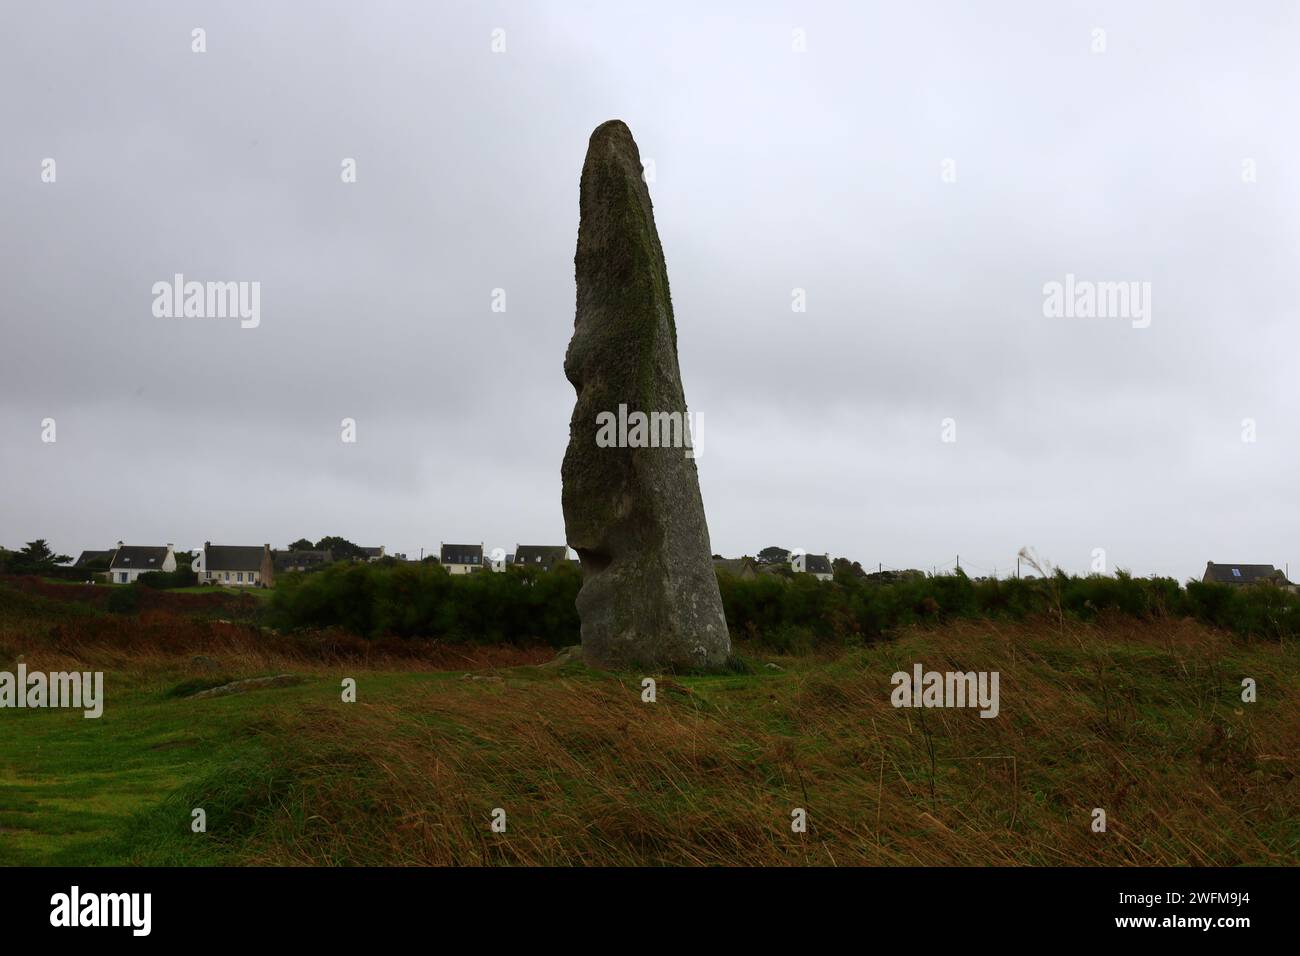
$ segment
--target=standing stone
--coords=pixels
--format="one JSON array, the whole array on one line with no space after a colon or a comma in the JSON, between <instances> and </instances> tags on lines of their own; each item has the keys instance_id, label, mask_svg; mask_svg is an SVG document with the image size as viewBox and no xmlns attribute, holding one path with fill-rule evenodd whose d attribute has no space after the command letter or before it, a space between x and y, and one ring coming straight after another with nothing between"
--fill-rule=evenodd
<instances>
[{"instance_id":1,"label":"standing stone","mask_svg":"<svg viewBox=\"0 0 1300 956\"><path fill-rule=\"evenodd\" d=\"M728 659L730 647L689 435L666 268L637 147L626 124L616 120L601 124L591 136L581 178L579 235L575 260L577 299L575 330L565 358L565 374L578 392L562 474L562 500L568 541L580 558L584 579L577 599L584 657L592 665L604 667L717 668ZM652 421L638 429L635 424L638 411ZM679 441L670 440L675 425Z\"/></svg>"}]
</instances>

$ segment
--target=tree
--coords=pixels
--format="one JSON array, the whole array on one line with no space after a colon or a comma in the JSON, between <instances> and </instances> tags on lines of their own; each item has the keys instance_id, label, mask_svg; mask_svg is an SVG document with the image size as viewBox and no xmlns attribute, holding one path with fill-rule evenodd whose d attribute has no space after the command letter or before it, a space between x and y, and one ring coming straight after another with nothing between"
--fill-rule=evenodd
<instances>
[{"instance_id":1,"label":"tree","mask_svg":"<svg viewBox=\"0 0 1300 956\"><path fill-rule=\"evenodd\" d=\"M27 543L25 547L18 552L14 561L15 566L31 570L41 570L50 568L55 565L68 563L73 560L70 556L57 554L49 548L46 539L38 539Z\"/></svg>"},{"instance_id":2,"label":"tree","mask_svg":"<svg viewBox=\"0 0 1300 956\"><path fill-rule=\"evenodd\" d=\"M791 551L775 546L771 546L765 548L758 552L757 558L757 562L764 565L785 564L789 563Z\"/></svg>"},{"instance_id":3,"label":"tree","mask_svg":"<svg viewBox=\"0 0 1300 956\"><path fill-rule=\"evenodd\" d=\"M837 557L832 562L833 573L838 577L841 575L852 577L864 577L866 573L859 562L850 560L843 557Z\"/></svg>"},{"instance_id":4,"label":"tree","mask_svg":"<svg viewBox=\"0 0 1300 956\"><path fill-rule=\"evenodd\" d=\"M847 558L839 557L832 560L832 565L834 580L840 583L851 583L866 576L866 572L857 561L851 561Z\"/></svg>"},{"instance_id":5,"label":"tree","mask_svg":"<svg viewBox=\"0 0 1300 956\"><path fill-rule=\"evenodd\" d=\"M351 559L366 560L366 555L362 548L339 536L326 536L316 543L315 550L327 550L331 552L335 560L347 561Z\"/></svg>"},{"instance_id":6,"label":"tree","mask_svg":"<svg viewBox=\"0 0 1300 956\"><path fill-rule=\"evenodd\" d=\"M315 550L315 547L309 539L302 538L289 544L288 551L306 551Z\"/></svg>"}]
</instances>

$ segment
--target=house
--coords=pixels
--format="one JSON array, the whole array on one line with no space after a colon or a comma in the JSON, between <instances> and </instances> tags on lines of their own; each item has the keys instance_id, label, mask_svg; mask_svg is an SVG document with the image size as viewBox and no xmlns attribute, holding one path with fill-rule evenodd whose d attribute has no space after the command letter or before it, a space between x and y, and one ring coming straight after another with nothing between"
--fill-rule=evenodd
<instances>
[{"instance_id":1,"label":"house","mask_svg":"<svg viewBox=\"0 0 1300 956\"><path fill-rule=\"evenodd\" d=\"M452 574L464 574L483 569L483 544L477 545L453 544L440 544L440 563Z\"/></svg>"},{"instance_id":2,"label":"house","mask_svg":"<svg viewBox=\"0 0 1300 956\"><path fill-rule=\"evenodd\" d=\"M161 546L126 546L120 540L110 560L109 567L110 580L114 583L125 584L133 583L143 574L154 572L172 572L176 570L177 564L172 544Z\"/></svg>"},{"instance_id":3,"label":"house","mask_svg":"<svg viewBox=\"0 0 1300 956\"><path fill-rule=\"evenodd\" d=\"M1213 562L1208 562L1202 579L1203 583L1220 583L1241 586L1269 582L1284 586L1291 584L1282 572L1270 564L1217 564Z\"/></svg>"},{"instance_id":4,"label":"house","mask_svg":"<svg viewBox=\"0 0 1300 956\"><path fill-rule=\"evenodd\" d=\"M802 571L810 574L822 581L829 581L833 579L833 568L829 555L803 554L802 559ZM801 570L798 566L799 556L795 556L795 570Z\"/></svg>"},{"instance_id":5,"label":"house","mask_svg":"<svg viewBox=\"0 0 1300 956\"><path fill-rule=\"evenodd\" d=\"M72 566L74 569L92 571L102 571L109 567L114 553L113 549L99 551L83 551Z\"/></svg>"},{"instance_id":6,"label":"house","mask_svg":"<svg viewBox=\"0 0 1300 956\"><path fill-rule=\"evenodd\" d=\"M385 556L385 546L377 547L361 547L360 550L364 553L366 561L373 562L378 560Z\"/></svg>"},{"instance_id":7,"label":"house","mask_svg":"<svg viewBox=\"0 0 1300 956\"><path fill-rule=\"evenodd\" d=\"M272 551L272 561L273 571L277 573L290 572L306 572L318 570L332 563L334 559L332 551L326 550L305 550L297 551Z\"/></svg>"},{"instance_id":8,"label":"house","mask_svg":"<svg viewBox=\"0 0 1300 956\"><path fill-rule=\"evenodd\" d=\"M513 556L507 555L507 562L516 566L527 567L534 567L549 571L558 564L565 562L568 558L568 545L543 546L529 545L517 545Z\"/></svg>"},{"instance_id":9,"label":"house","mask_svg":"<svg viewBox=\"0 0 1300 956\"><path fill-rule=\"evenodd\" d=\"M714 558L713 562L715 569L718 573L725 574L743 579L751 579L757 577L758 569L755 560L749 557L735 559Z\"/></svg>"},{"instance_id":10,"label":"house","mask_svg":"<svg viewBox=\"0 0 1300 956\"><path fill-rule=\"evenodd\" d=\"M258 546L215 546L206 541L204 547L192 561L191 568L196 573L197 583L203 585L214 584L236 587L271 587L274 583L274 570L272 554L269 544Z\"/></svg>"}]
</instances>

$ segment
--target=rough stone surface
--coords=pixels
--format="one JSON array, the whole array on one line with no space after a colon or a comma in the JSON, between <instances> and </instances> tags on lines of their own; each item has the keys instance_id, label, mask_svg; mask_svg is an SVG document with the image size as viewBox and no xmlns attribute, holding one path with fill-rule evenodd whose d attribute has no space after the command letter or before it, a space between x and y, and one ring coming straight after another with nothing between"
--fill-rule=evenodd
<instances>
[{"instance_id":1,"label":"rough stone surface","mask_svg":"<svg viewBox=\"0 0 1300 956\"><path fill-rule=\"evenodd\" d=\"M684 447L601 447L597 444L598 414L629 412L686 414L667 273L637 147L626 124L616 120L601 124L591 137L581 179L579 235L575 260L577 299L575 330L565 358L565 374L578 392L562 472L567 540L580 557L584 580L577 598L585 662L600 667L717 668L729 658L730 644L713 564L695 462Z\"/></svg>"},{"instance_id":2,"label":"rough stone surface","mask_svg":"<svg viewBox=\"0 0 1300 956\"><path fill-rule=\"evenodd\" d=\"M256 690L289 686L301 683L303 679L299 676L290 674L279 675L241 680L205 690L192 695L191 699L195 700L226 696Z\"/></svg>"}]
</instances>

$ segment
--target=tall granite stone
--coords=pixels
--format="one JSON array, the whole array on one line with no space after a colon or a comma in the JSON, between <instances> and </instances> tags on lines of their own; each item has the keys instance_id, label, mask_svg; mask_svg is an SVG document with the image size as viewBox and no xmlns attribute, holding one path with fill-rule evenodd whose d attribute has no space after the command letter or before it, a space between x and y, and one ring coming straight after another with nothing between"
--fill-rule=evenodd
<instances>
[{"instance_id":1,"label":"tall granite stone","mask_svg":"<svg viewBox=\"0 0 1300 956\"><path fill-rule=\"evenodd\" d=\"M648 448L647 429L636 430L636 412L655 417L657 437L670 439L674 421L685 423L687 409L681 380L667 273L637 147L625 123L615 120L600 125L591 136L581 178L579 235L575 260L577 299L575 330L565 358L565 374L578 392L562 472L566 538L581 559L583 582L577 601L584 658L599 667L717 668L729 657L730 643L715 575L694 456L684 440ZM632 427L609 427L620 416Z\"/></svg>"}]
</instances>

